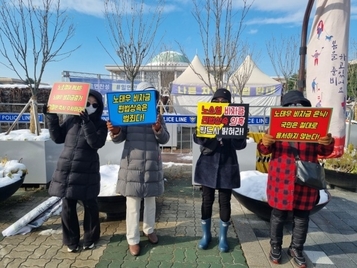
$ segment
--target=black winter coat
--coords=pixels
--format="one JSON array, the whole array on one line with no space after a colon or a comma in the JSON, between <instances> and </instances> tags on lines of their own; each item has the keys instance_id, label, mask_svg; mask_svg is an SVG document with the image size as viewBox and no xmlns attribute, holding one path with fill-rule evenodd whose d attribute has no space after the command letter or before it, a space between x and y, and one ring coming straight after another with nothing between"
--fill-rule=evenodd
<instances>
[{"instance_id":1,"label":"black winter coat","mask_svg":"<svg viewBox=\"0 0 357 268\"><path fill-rule=\"evenodd\" d=\"M193 138L195 143L201 145L200 147L201 153L197 162L196 165L194 177L194 182L200 185L216 189L232 189L240 187L240 172L236 150L240 150L245 148L247 144L245 138L241 139L224 139L220 142L215 138L199 138L194 134Z\"/></svg>"},{"instance_id":2,"label":"black winter coat","mask_svg":"<svg viewBox=\"0 0 357 268\"><path fill-rule=\"evenodd\" d=\"M57 167L53 175L49 190L51 196L65 197L70 199L85 200L96 198L100 191L100 166L99 157L97 150L105 145L108 132L105 121L101 119L103 108L102 96L99 92L91 90L89 95L92 95L97 99L99 106L95 112L89 116L91 120L85 124L79 116L68 116L60 126L59 120L57 115L50 114L46 116L51 139L58 144L64 143L64 147L57 162Z\"/></svg>"}]
</instances>

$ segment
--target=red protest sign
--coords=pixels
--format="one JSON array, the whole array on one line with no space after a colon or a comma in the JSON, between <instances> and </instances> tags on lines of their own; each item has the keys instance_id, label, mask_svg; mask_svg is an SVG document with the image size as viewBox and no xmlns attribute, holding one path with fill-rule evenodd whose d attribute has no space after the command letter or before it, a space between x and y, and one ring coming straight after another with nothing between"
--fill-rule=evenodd
<instances>
[{"instance_id":1,"label":"red protest sign","mask_svg":"<svg viewBox=\"0 0 357 268\"><path fill-rule=\"evenodd\" d=\"M269 133L271 135L277 140L287 141L310 142L315 142L322 137L327 135L333 108L297 107L275 107L271 109Z\"/></svg>"},{"instance_id":2,"label":"red protest sign","mask_svg":"<svg viewBox=\"0 0 357 268\"><path fill-rule=\"evenodd\" d=\"M81 111L85 110L86 105L90 89L90 83L70 82L58 82L53 85L48 101L48 113L69 114L78 115Z\"/></svg>"}]
</instances>

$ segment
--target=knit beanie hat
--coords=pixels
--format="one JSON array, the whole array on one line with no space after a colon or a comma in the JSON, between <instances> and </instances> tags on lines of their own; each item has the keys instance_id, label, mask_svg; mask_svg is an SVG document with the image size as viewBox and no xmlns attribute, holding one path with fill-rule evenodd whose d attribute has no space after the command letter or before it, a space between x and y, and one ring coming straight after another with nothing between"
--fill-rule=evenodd
<instances>
[{"instance_id":1,"label":"knit beanie hat","mask_svg":"<svg viewBox=\"0 0 357 268\"><path fill-rule=\"evenodd\" d=\"M231 102L231 94L227 89L223 88L218 88L220 89L217 89L213 96L212 100L214 100L218 98L223 98L229 102L230 104Z\"/></svg>"},{"instance_id":2,"label":"knit beanie hat","mask_svg":"<svg viewBox=\"0 0 357 268\"><path fill-rule=\"evenodd\" d=\"M306 99L301 91L297 90L290 90L292 91L288 91L284 96L283 94L282 102L282 106L288 106L292 104L296 104L298 103L305 107L311 107L311 102L307 99Z\"/></svg>"}]
</instances>

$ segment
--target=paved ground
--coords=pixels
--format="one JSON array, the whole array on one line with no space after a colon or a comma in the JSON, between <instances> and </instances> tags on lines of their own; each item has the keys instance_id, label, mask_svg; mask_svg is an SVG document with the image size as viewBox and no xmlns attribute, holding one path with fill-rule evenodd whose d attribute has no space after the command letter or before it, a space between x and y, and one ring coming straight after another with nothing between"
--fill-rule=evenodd
<instances>
[{"instance_id":1,"label":"paved ground","mask_svg":"<svg viewBox=\"0 0 357 268\"><path fill-rule=\"evenodd\" d=\"M208 250L197 250L197 243L201 236L200 217L200 205L201 201L200 192L196 187L192 187L191 172L192 167L189 163L180 165L165 165L166 190L164 195L157 199L157 231L160 240L158 245L152 245L142 236L141 245L142 250L140 256L134 257L129 254L125 237L125 220L108 220L105 213L101 213L101 239L93 250L83 251L76 253L67 253L66 248L62 246L60 218L56 216L50 218L44 225L28 234L5 237L0 236L0 267L12 268L19 267L154 267L273 267L295 267L285 252L283 256L282 264L278 266L271 265L268 259L269 243L269 223L259 218L244 207L233 197L232 202L232 224L229 229L229 243L231 250L227 253L220 253L217 248L217 233L219 229L218 207L215 202L212 229L214 238ZM357 193L335 189L330 191L333 197L326 207L311 217L308 239L306 245L309 267L327 268L338 267L357 267ZM0 203L0 230L3 230L29 211L48 198L46 189L21 189L5 201ZM285 228L284 249L288 247L290 240L289 226ZM166 162L177 161L172 155L162 159ZM82 210L79 206L80 219L84 219ZM45 230L50 230L46 235L42 234Z\"/></svg>"}]
</instances>

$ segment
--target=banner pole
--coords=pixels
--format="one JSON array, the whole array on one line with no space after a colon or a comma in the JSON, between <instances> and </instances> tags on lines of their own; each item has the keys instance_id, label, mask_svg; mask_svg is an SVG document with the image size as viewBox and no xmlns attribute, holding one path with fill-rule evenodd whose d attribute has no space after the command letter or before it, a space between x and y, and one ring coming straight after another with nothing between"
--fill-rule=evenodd
<instances>
[{"instance_id":1,"label":"banner pole","mask_svg":"<svg viewBox=\"0 0 357 268\"><path fill-rule=\"evenodd\" d=\"M300 57L300 61L298 79L297 84L298 82L298 90L302 92L303 92L306 85L305 72L306 68L305 64L306 60L307 48L307 32L309 19L312 8L315 0L309 0L309 1L306 8L304 17L303 22L301 36L301 44L299 52Z\"/></svg>"}]
</instances>

